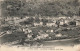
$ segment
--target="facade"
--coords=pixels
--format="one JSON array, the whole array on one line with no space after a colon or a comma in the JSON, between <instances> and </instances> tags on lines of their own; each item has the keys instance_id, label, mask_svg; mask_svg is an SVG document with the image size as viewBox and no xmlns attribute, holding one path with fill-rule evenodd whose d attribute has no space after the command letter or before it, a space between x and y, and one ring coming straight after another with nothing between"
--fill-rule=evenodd
<instances>
[{"instance_id":1,"label":"facade","mask_svg":"<svg viewBox=\"0 0 80 51\"><path fill-rule=\"evenodd\" d=\"M56 27L57 26L55 21L50 20L50 22L49 20L46 24L47 27L55 26Z\"/></svg>"},{"instance_id":2,"label":"facade","mask_svg":"<svg viewBox=\"0 0 80 51\"><path fill-rule=\"evenodd\" d=\"M23 28L23 33L24 31L26 35L26 33L31 33L33 31L27 28Z\"/></svg>"},{"instance_id":3,"label":"facade","mask_svg":"<svg viewBox=\"0 0 80 51\"><path fill-rule=\"evenodd\" d=\"M59 17L59 19L66 19L68 17Z\"/></svg>"},{"instance_id":4,"label":"facade","mask_svg":"<svg viewBox=\"0 0 80 51\"><path fill-rule=\"evenodd\" d=\"M43 22L37 22L39 23L36 22L32 24L34 24L34 26L43 26Z\"/></svg>"},{"instance_id":5,"label":"facade","mask_svg":"<svg viewBox=\"0 0 80 51\"><path fill-rule=\"evenodd\" d=\"M58 25L64 25L65 21L64 19L61 19L59 20L60 24Z\"/></svg>"},{"instance_id":6,"label":"facade","mask_svg":"<svg viewBox=\"0 0 80 51\"><path fill-rule=\"evenodd\" d=\"M45 32L49 32L53 33L55 31L53 30L48 30Z\"/></svg>"},{"instance_id":7,"label":"facade","mask_svg":"<svg viewBox=\"0 0 80 51\"><path fill-rule=\"evenodd\" d=\"M80 21L76 21L76 26L80 26Z\"/></svg>"},{"instance_id":8,"label":"facade","mask_svg":"<svg viewBox=\"0 0 80 51\"><path fill-rule=\"evenodd\" d=\"M46 23L46 26L51 27L52 26L56 26L56 24L54 23Z\"/></svg>"}]
</instances>

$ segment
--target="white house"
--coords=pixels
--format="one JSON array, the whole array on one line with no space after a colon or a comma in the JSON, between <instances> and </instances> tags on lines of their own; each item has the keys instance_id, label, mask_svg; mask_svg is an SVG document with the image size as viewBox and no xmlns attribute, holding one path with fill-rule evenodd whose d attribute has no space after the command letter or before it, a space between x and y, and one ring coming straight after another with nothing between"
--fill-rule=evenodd
<instances>
[{"instance_id":1,"label":"white house","mask_svg":"<svg viewBox=\"0 0 80 51\"><path fill-rule=\"evenodd\" d=\"M76 26L79 26L80 25L80 21L76 21Z\"/></svg>"},{"instance_id":2,"label":"white house","mask_svg":"<svg viewBox=\"0 0 80 51\"><path fill-rule=\"evenodd\" d=\"M48 30L45 32L51 32L51 33L55 31L53 30Z\"/></svg>"},{"instance_id":3,"label":"white house","mask_svg":"<svg viewBox=\"0 0 80 51\"><path fill-rule=\"evenodd\" d=\"M65 20L63 19L61 19L59 20L60 24L58 25L64 25L65 24Z\"/></svg>"},{"instance_id":4,"label":"white house","mask_svg":"<svg viewBox=\"0 0 80 51\"><path fill-rule=\"evenodd\" d=\"M33 35L29 34L26 36L30 39L33 37L31 36Z\"/></svg>"},{"instance_id":5,"label":"white house","mask_svg":"<svg viewBox=\"0 0 80 51\"><path fill-rule=\"evenodd\" d=\"M62 34L60 33L56 35L54 36L56 37L62 37Z\"/></svg>"},{"instance_id":6,"label":"white house","mask_svg":"<svg viewBox=\"0 0 80 51\"><path fill-rule=\"evenodd\" d=\"M69 22L69 20L65 20L65 23L68 24Z\"/></svg>"},{"instance_id":7,"label":"white house","mask_svg":"<svg viewBox=\"0 0 80 51\"><path fill-rule=\"evenodd\" d=\"M66 19L68 17L59 17L59 19Z\"/></svg>"},{"instance_id":8,"label":"white house","mask_svg":"<svg viewBox=\"0 0 80 51\"><path fill-rule=\"evenodd\" d=\"M44 19L40 17L39 17L40 20Z\"/></svg>"},{"instance_id":9,"label":"white house","mask_svg":"<svg viewBox=\"0 0 80 51\"><path fill-rule=\"evenodd\" d=\"M63 25L65 23L62 21L61 20L60 25Z\"/></svg>"},{"instance_id":10,"label":"white house","mask_svg":"<svg viewBox=\"0 0 80 51\"><path fill-rule=\"evenodd\" d=\"M12 17L8 17L4 20L7 21L9 21L13 19Z\"/></svg>"},{"instance_id":11,"label":"white house","mask_svg":"<svg viewBox=\"0 0 80 51\"><path fill-rule=\"evenodd\" d=\"M22 19L18 18L19 19L15 18L17 20L14 20L15 24L17 24L21 22L25 21L29 18L27 17L26 17Z\"/></svg>"},{"instance_id":12,"label":"white house","mask_svg":"<svg viewBox=\"0 0 80 51\"><path fill-rule=\"evenodd\" d=\"M45 25L50 26L55 26L55 23L48 23Z\"/></svg>"},{"instance_id":13,"label":"white house","mask_svg":"<svg viewBox=\"0 0 80 51\"><path fill-rule=\"evenodd\" d=\"M55 26L56 27L57 26L55 22L51 21L48 21L46 24L46 26L51 27L51 26Z\"/></svg>"},{"instance_id":14,"label":"white house","mask_svg":"<svg viewBox=\"0 0 80 51\"><path fill-rule=\"evenodd\" d=\"M5 32L8 34L9 34L13 33L10 31Z\"/></svg>"},{"instance_id":15,"label":"white house","mask_svg":"<svg viewBox=\"0 0 80 51\"><path fill-rule=\"evenodd\" d=\"M7 22L9 24L14 24L14 21L12 20Z\"/></svg>"},{"instance_id":16,"label":"white house","mask_svg":"<svg viewBox=\"0 0 80 51\"><path fill-rule=\"evenodd\" d=\"M24 18L28 19L30 17L27 16Z\"/></svg>"},{"instance_id":17,"label":"white house","mask_svg":"<svg viewBox=\"0 0 80 51\"><path fill-rule=\"evenodd\" d=\"M60 25L62 25L67 24L68 26L69 20L63 20L65 21L60 21Z\"/></svg>"},{"instance_id":18,"label":"white house","mask_svg":"<svg viewBox=\"0 0 80 51\"><path fill-rule=\"evenodd\" d=\"M17 17L12 18L15 20L19 20L21 18Z\"/></svg>"},{"instance_id":19,"label":"white house","mask_svg":"<svg viewBox=\"0 0 80 51\"><path fill-rule=\"evenodd\" d=\"M41 34L37 36L34 40L40 39L38 40L43 39L44 39L50 36L47 34Z\"/></svg>"},{"instance_id":20,"label":"white house","mask_svg":"<svg viewBox=\"0 0 80 51\"><path fill-rule=\"evenodd\" d=\"M35 25L33 26L43 26L43 22L39 22L38 24L37 22L33 24Z\"/></svg>"},{"instance_id":21,"label":"white house","mask_svg":"<svg viewBox=\"0 0 80 51\"><path fill-rule=\"evenodd\" d=\"M27 33L31 33L32 31L32 30L24 28L23 29L24 33L25 31L25 35Z\"/></svg>"}]
</instances>

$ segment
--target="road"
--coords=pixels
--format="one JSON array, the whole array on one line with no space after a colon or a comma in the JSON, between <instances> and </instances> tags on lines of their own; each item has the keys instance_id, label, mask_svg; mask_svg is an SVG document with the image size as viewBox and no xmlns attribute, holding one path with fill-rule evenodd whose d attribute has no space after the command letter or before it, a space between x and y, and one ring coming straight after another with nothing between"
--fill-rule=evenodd
<instances>
[{"instance_id":1,"label":"road","mask_svg":"<svg viewBox=\"0 0 80 51\"><path fill-rule=\"evenodd\" d=\"M44 47L45 46L72 46L80 44L80 42L76 42L75 39L65 39L63 40L59 40L47 41L42 43Z\"/></svg>"},{"instance_id":2,"label":"road","mask_svg":"<svg viewBox=\"0 0 80 51\"><path fill-rule=\"evenodd\" d=\"M12 47L14 47L15 49L20 49L21 50L22 49L22 51L24 50L25 51L25 49L28 49L28 50L30 49L31 50L35 49L35 50L40 49L40 50L52 50L52 51L59 51L60 50L60 51L66 51L67 49L68 51L71 50L71 51L76 51L76 49L80 49L80 48L77 47L80 47L80 42L74 42L75 39L66 39L66 40L53 40L53 41L47 41L42 43L43 44L43 47L40 47L38 48L38 47L31 47L30 48L25 45L22 46L19 45L16 46L16 45L15 46L12 46L12 47L10 46L10 47L7 47L5 46L6 49L9 49L10 48L11 49L11 48L13 49ZM4 46L1 47L3 51ZM21 48L17 48L17 46ZM74 46L74 45L77 45L77 46ZM74 46L74 47L73 47Z\"/></svg>"}]
</instances>

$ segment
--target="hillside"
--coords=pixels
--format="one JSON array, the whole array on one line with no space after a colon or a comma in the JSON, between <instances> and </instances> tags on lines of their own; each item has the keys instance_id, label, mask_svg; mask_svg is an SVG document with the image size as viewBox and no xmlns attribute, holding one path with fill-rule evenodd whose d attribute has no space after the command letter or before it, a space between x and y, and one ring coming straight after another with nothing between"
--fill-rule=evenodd
<instances>
[{"instance_id":1,"label":"hillside","mask_svg":"<svg viewBox=\"0 0 80 51\"><path fill-rule=\"evenodd\" d=\"M12 0L7 2L7 3L3 1L2 8L3 10L2 10L2 14L3 16L35 16L37 14L37 15L42 15L42 16L70 16L71 17L71 16L74 16L74 15L79 16L79 8L80 8L80 3L79 0L26 0L26 2L21 2L20 4L19 2L16 2ZM11 7L7 8L7 6L11 5ZM12 4L9 3L12 2ZM17 4L14 4L14 3L17 3ZM7 0L6 0L7 1ZM23 0L22 1L23 1ZM23 4L23 5L22 4ZM21 5L21 6L20 6ZM6 8L7 8L7 9Z\"/></svg>"}]
</instances>

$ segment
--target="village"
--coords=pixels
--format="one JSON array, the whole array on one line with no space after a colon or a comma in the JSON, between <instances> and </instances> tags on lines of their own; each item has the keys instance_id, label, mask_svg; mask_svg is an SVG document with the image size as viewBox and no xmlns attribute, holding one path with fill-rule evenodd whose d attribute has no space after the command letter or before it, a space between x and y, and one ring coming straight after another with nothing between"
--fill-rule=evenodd
<instances>
[{"instance_id":1,"label":"village","mask_svg":"<svg viewBox=\"0 0 80 51\"><path fill-rule=\"evenodd\" d=\"M8 41L12 41L11 42L15 40L15 41L18 40L19 40L19 41L24 43L24 41L28 41L33 40L31 41L41 40L45 41L50 40L48 41L52 40L65 39L71 38L78 37L80 36L79 33L80 35L80 19L78 16L76 19L76 16L72 17L51 17L53 18L47 17L40 17L42 16L36 17L37 16L33 17L29 17L27 16L23 18L17 17L7 17L3 19L4 18L0 18L1 24L0 22L1 26L0 39L1 39L6 40L7 40L7 38L5 39L6 35L9 37L10 37L12 38ZM4 41L1 42L4 43Z\"/></svg>"}]
</instances>

